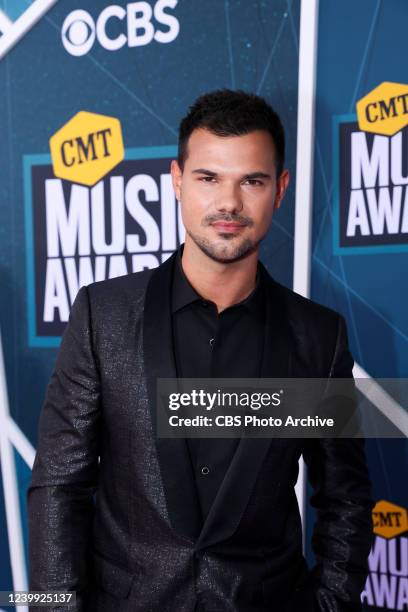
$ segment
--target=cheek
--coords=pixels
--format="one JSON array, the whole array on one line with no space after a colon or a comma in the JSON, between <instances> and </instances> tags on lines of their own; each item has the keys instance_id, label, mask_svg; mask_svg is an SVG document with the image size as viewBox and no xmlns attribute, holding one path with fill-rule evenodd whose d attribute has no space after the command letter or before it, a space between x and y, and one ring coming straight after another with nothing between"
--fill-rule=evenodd
<instances>
[{"instance_id":1,"label":"cheek","mask_svg":"<svg viewBox=\"0 0 408 612\"><path fill-rule=\"evenodd\" d=\"M214 189L210 189L208 186L198 183L190 182L186 187L185 191L183 192L183 196L185 196L187 204L192 207L198 209L204 209L213 201L215 193Z\"/></svg>"},{"instance_id":2,"label":"cheek","mask_svg":"<svg viewBox=\"0 0 408 612\"><path fill-rule=\"evenodd\" d=\"M184 226L187 228L197 227L200 223L205 213L202 208L198 203L196 197L195 199L194 194L188 193L183 192L181 200L181 214Z\"/></svg>"},{"instance_id":3,"label":"cheek","mask_svg":"<svg viewBox=\"0 0 408 612\"><path fill-rule=\"evenodd\" d=\"M254 223L254 227L263 227L269 225L271 221L273 213L273 205L269 198L262 202L261 201L255 202L255 205L251 206L251 210L248 210L248 215L253 219Z\"/></svg>"},{"instance_id":4,"label":"cheek","mask_svg":"<svg viewBox=\"0 0 408 612\"><path fill-rule=\"evenodd\" d=\"M269 225L272 219L273 214L274 210L272 205L271 202L265 212L264 218L266 223Z\"/></svg>"},{"instance_id":5,"label":"cheek","mask_svg":"<svg viewBox=\"0 0 408 612\"><path fill-rule=\"evenodd\" d=\"M208 209L211 205L212 200L209 196L209 193L202 189L195 188L189 184L183 187L181 194L181 205L183 220L186 219L186 221L197 224L201 223L202 217L207 213Z\"/></svg>"}]
</instances>

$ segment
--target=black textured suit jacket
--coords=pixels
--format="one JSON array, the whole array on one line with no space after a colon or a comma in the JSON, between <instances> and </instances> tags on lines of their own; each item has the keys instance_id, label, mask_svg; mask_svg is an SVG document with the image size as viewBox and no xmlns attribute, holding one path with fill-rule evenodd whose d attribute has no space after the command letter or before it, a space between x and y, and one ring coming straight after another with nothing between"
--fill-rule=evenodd
<instances>
[{"instance_id":1,"label":"black textured suit jacket","mask_svg":"<svg viewBox=\"0 0 408 612\"><path fill-rule=\"evenodd\" d=\"M172 348L170 293L174 255L158 268L93 284L79 291L65 332L40 419L39 443L28 496L30 540L30 588L38 590L77 590L76 611L125 612L340 612L360 610L359 595L364 585L371 539L371 494L362 439L242 439L205 523L200 525L194 480L186 440L155 439L156 378L176 377ZM262 377L350 377L353 363L348 347L344 321L337 313L303 298L273 281L261 264L267 288L265 343ZM302 453L308 467L308 477L315 491L311 501L318 513L312 542L318 564L310 571L303 557L301 524L294 488L298 472L298 460Z\"/></svg>"}]
</instances>

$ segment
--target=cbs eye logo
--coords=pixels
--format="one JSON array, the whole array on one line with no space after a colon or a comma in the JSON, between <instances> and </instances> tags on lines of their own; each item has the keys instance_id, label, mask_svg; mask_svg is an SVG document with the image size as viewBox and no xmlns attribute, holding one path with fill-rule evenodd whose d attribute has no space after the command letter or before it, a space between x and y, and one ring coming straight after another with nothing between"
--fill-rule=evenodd
<instances>
[{"instance_id":1,"label":"cbs eye logo","mask_svg":"<svg viewBox=\"0 0 408 612\"><path fill-rule=\"evenodd\" d=\"M74 56L81 56L87 54L93 46L96 38L103 48L109 51L115 51L127 44L128 47L135 47L149 44L153 40L162 43L171 43L178 35L180 28L178 19L166 10L175 8L179 0L158 0L153 7L147 1L132 2L125 7L117 5L111 5L104 8L96 20L86 11L81 9L75 10L68 14L62 26L61 36L63 45L67 52ZM111 30L116 30L115 36ZM111 28L112 22L115 27Z\"/></svg>"},{"instance_id":2,"label":"cbs eye logo","mask_svg":"<svg viewBox=\"0 0 408 612\"><path fill-rule=\"evenodd\" d=\"M84 10L75 10L68 15L63 23L62 32L62 41L65 48L71 55L76 56L84 55L89 52L93 45L95 40L95 24L89 13Z\"/></svg>"}]
</instances>

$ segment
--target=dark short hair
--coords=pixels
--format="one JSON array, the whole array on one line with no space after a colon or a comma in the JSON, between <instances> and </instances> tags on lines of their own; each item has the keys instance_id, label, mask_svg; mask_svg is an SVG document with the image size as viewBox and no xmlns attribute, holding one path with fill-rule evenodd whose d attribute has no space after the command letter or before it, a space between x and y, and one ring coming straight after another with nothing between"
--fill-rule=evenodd
<instances>
[{"instance_id":1,"label":"dark short hair","mask_svg":"<svg viewBox=\"0 0 408 612\"><path fill-rule=\"evenodd\" d=\"M285 154L285 139L283 127L279 116L264 99L256 95L239 90L235 91L224 89L207 93L199 97L189 109L188 113L182 120L179 128L178 159L179 167L183 169L187 154L187 147L189 138L194 130L200 128L206 129L218 136L238 136L247 134L257 130L267 131L271 135L275 148L277 177L282 173Z\"/></svg>"}]
</instances>

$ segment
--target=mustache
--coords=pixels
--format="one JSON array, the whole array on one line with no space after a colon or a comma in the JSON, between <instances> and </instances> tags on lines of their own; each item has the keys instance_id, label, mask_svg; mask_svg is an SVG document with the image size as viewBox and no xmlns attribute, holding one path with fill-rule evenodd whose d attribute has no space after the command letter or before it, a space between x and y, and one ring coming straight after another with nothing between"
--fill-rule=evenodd
<instances>
[{"instance_id":1,"label":"mustache","mask_svg":"<svg viewBox=\"0 0 408 612\"><path fill-rule=\"evenodd\" d=\"M208 215L203 218L201 225L206 226L218 221L222 221L238 223L241 225L252 226L254 223L252 219L243 215L227 213L218 213L216 214Z\"/></svg>"}]
</instances>

